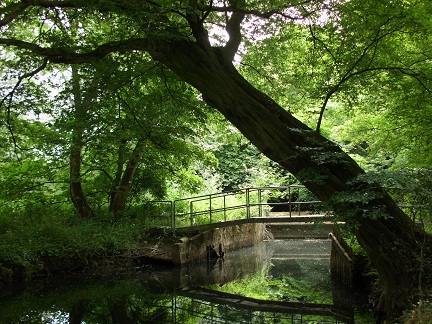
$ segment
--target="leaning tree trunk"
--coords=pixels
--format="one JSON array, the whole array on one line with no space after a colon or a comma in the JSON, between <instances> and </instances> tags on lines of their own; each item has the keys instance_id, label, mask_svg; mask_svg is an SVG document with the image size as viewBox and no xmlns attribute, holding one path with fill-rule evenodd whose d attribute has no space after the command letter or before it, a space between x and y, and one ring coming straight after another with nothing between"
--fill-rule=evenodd
<instances>
[{"instance_id":1,"label":"leaning tree trunk","mask_svg":"<svg viewBox=\"0 0 432 324\"><path fill-rule=\"evenodd\" d=\"M431 245L431 239L425 232L414 226L408 217L399 209L391 198L377 185L362 180L363 170L339 147L299 121L270 98L255 88L240 75L221 49L186 41L169 42L154 41L149 53L201 92L204 100L219 111L264 154L285 168L295 176L321 200L334 203L332 207L337 213L346 215L345 220L354 229L359 242L367 253L373 265L378 271L382 288L382 295L379 308L389 314L395 314L408 304L418 281L419 257L423 251L422 241L425 237L428 249Z\"/></svg>"}]
</instances>

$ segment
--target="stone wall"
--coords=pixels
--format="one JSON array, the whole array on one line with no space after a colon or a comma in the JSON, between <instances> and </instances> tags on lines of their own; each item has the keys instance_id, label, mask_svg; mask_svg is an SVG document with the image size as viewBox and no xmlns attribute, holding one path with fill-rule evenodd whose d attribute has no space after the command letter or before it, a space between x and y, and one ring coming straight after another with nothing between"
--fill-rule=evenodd
<instances>
[{"instance_id":1,"label":"stone wall","mask_svg":"<svg viewBox=\"0 0 432 324\"><path fill-rule=\"evenodd\" d=\"M218 254L220 250L225 253L230 251L252 246L264 240L268 237L265 224L259 224L251 223L238 226L234 226L222 228L217 228L208 230L189 238L182 238L180 243L175 243L172 248L172 262L175 264L185 264L200 260L204 260L208 258L208 247L212 245Z\"/></svg>"}]
</instances>

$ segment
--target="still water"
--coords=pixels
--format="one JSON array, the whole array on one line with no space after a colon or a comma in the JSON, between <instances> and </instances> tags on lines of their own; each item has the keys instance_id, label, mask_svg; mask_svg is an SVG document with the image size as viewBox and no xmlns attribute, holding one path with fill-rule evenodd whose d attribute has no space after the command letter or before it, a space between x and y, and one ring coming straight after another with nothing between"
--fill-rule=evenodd
<instances>
[{"instance_id":1,"label":"still water","mask_svg":"<svg viewBox=\"0 0 432 324\"><path fill-rule=\"evenodd\" d=\"M222 260L211 260L180 267L141 265L126 273L122 272L115 276L94 278L87 276L64 277L52 279L48 282L35 282L15 292L0 292L0 323L162 323L374 323L365 303L350 287L331 279L329 270L331 242L327 240L276 240L261 243L254 247L227 253Z\"/></svg>"}]
</instances>

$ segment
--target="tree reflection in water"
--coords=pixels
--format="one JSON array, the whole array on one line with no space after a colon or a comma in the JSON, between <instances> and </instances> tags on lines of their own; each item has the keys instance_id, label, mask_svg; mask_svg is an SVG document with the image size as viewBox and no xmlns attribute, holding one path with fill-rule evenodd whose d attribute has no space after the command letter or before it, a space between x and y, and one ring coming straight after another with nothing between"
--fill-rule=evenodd
<instances>
[{"instance_id":1,"label":"tree reflection in water","mask_svg":"<svg viewBox=\"0 0 432 324\"><path fill-rule=\"evenodd\" d=\"M328 254L329 243L324 241L319 244L315 242L306 247L308 253L299 251L300 241L288 245L276 241L260 244L255 247L231 253L213 264L204 262L181 267L166 267L146 266L122 279L116 278L94 280L87 278L77 277L52 281L46 285L34 283L21 292L0 297L0 323L190 323L353 323L352 308L343 316L320 313L316 310L310 311L304 308L294 309L282 308L278 310L267 308L265 300L276 300L287 303L318 303L331 305L333 301L328 260L324 257L318 257ZM204 287L221 291L215 295L208 295L197 293L191 295L192 288ZM224 296L231 296L235 294L242 295L252 300L243 300L239 297L236 302L224 303ZM361 314L356 314L356 323L362 323ZM261 304L255 305L257 298ZM320 253L312 250L317 247Z\"/></svg>"}]
</instances>

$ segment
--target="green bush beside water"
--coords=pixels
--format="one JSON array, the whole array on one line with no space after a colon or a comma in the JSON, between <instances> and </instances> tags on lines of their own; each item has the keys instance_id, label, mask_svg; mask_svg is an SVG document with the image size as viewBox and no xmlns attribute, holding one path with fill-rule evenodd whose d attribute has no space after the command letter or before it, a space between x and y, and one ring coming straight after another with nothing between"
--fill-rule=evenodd
<instances>
[{"instance_id":1,"label":"green bush beside water","mask_svg":"<svg viewBox=\"0 0 432 324\"><path fill-rule=\"evenodd\" d=\"M118 254L129 249L144 239L146 234L146 227L143 219L131 215L115 220L110 216L103 216L93 219L79 219L76 215L64 211L45 208L43 212L38 210L31 210L24 214L9 214L0 216L0 282L5 283L15 280L28 280L40 273L47 273L74 267L78 268L86 265L99 258Z\"/></svg>"}]
</instances>

